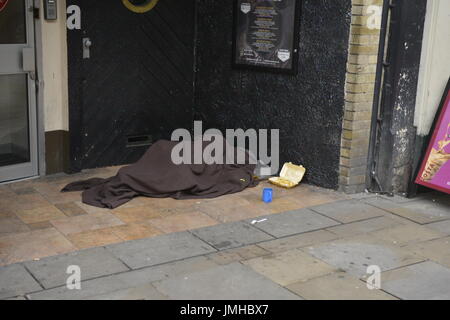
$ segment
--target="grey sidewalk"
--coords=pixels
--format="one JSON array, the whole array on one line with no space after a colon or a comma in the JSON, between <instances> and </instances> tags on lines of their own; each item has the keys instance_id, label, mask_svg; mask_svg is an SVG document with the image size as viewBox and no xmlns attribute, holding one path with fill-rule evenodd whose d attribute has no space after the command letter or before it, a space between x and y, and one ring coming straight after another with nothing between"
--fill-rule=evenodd
<instances>
[{"instance_id":1,"label":"grey sidewalk","mask_svg":"<svg viewBox=\"0 0 450 320\"><path fill-rule=\"evenodd\" d=\"M432 194L415 200L369 196L364 195L336 203L273 215L258 219L259 223L254 224L250 221L225 224L147 239L127 242L0 268L0 299L239 299L450 299L450 196ZM381 270L381 290L368 290L365 282L367 267L376 264ZM67 267L75 264L81 268L82 290L67 290Z\"/></svg>"}]
</instances>

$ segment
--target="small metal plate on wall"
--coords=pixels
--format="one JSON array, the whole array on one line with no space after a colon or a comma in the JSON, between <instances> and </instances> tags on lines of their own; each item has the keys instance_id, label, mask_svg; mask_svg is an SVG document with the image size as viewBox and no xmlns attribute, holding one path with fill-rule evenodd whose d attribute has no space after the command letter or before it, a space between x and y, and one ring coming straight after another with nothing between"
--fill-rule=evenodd
<instances>
[{"instance_id":1,"label":"small metal plate on wall","mask_svg":"<svg viewBox=\"0 0 450 320\"><path fill-rule=\"evenodd\" d=\"M152 145L153 141L153 137L150 135L136 135L134 136L128 136L127 139L127 143L126 147L137 147L148 146Z\"/></svg>"},{"instance_id":2,"label":"small metal plate on wall","mask_svg":"<svg viewBox=\"0 0 450 320\"><path fill-rule=\"evenodd\" d=\"M92 45L92 40L91 42L90 38L84 38L82 39L83 49L83 59L90 59L90 49Z\"/></svg>"}]
</instances>

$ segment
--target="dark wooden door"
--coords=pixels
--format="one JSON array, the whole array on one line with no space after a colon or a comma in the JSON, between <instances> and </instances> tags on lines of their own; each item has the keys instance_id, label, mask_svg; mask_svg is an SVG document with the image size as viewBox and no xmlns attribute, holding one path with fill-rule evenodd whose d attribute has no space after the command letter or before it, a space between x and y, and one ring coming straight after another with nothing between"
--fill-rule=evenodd
<instances>
[{"instance_id":1,"label":"dark wooden door","mask_svg":"<svg viewBox=\"0 0 450 320\"><path fill-rule=\"evenodd\" d=\"M82 169L131 163L137 160L147 150L149 141L170 137L172 131L178 128L190 128L192 123L194 47L195 0L161 0L152 11L142 14L133 13L124 6L121 0L68 0L68 5L78 5L81 9L81 30L68 30L70 116L71 156L71 171L78 171ZM91 43L89 58L83 57L83 42L88 37Z\"/></svg>"}]
</instances>

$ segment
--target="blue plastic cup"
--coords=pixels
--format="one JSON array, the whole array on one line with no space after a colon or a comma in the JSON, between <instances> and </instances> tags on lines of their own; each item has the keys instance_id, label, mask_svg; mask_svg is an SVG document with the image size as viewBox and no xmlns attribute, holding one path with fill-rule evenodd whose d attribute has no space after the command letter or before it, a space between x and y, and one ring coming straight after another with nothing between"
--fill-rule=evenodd
<instances>
[{"instance_id":1,"label":"blue plastic cup","mask_svg":"<svg viewBox=\"0 0 450 320\"><path fill-rule=\"evenodd\" d=\"M273 189L269 188L265 188L263 191L263 201L266 203L271 203L273 200Z\"/></svg>"}]
</instances>

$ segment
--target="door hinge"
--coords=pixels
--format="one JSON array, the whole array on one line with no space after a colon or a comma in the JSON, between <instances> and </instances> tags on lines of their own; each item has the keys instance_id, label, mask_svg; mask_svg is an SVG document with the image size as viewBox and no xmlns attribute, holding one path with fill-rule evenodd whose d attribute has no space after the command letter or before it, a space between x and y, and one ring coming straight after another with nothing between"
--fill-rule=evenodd
<instances>
[{"instance_id":1,"label":"door hinge","mask_svg":"<svg viewBox=\"0 0 450 320\"><path fill-rule=\"evenodd\" d=\"M40 19L40 9L35 7L33 8L32 8L34 19Z\"/></svg>"}]
</instances>

